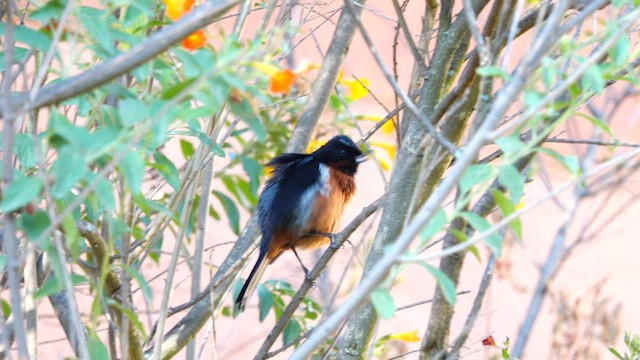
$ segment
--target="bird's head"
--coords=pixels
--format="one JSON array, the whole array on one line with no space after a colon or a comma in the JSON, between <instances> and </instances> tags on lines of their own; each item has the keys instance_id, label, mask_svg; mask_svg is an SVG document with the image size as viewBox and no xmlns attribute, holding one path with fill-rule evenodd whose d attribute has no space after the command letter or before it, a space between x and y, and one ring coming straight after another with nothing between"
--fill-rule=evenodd
<instances>
[{"instance_id":1,"label":"bird's head","mask_svg":"<svg viewBox=\"0 0 640 360\"><path fill-rule=\"evenodd\" d=\"M356 144L351 139L345 135L337 135L327 142L327 143L311 154L315 158L319 161L335 168L349 175L353 175L357 172L357 168L360 163L366 160L368 154L363 154Z\"/></svg>"}]
</instances>

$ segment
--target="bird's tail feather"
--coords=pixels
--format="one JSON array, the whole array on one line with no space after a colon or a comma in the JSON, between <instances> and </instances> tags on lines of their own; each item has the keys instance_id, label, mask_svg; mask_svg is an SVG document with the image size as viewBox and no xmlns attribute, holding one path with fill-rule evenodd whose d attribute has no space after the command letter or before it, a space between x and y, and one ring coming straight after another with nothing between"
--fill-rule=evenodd
<instances>
[{"instance_id":1,"label":"bird's tail feather","mask_svg":"<svg viewBox=\"0 0 640 360\"><path fill-rule=\"evenodd\" d=\"M266 268L269 262L266 259L265 253L261 253L250 274L241 290L236 299L235 304L236 309L240 312L244 311L246 303L251 297L255 291L260 280L263 275Z\"/></svg>"}]
</instances>

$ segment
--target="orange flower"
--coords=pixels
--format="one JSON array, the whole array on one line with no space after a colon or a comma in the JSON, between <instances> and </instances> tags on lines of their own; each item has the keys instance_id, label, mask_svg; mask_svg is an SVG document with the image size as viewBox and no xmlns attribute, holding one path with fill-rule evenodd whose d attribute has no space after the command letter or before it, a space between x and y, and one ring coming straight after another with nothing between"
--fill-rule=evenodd
<instances>
[{"instance_id":1,"label":"orange flower","mask_svg":"<svg viewBox=\"0 0 640 360\"><path fill-rule=\"evenodd\" d=\"M189 50L196 50L205 45L207 40L204 30L197 30L197 31L188 36L184 38L182 43L185 48Z\"/></svg>"},{"instance_id":2,"label":"orange flower","mask_svg":"<svg viewBox=\"0 0 640 360\"><path fill-rule=\"evenodd\" d=\"M285 94L289 93L293 85L296 78L295 72L290 69L285 69L279 71L270 77L270 81L269 92L276 94Z\"/></svg>"},{"instance_id":3,"label":"orange flower","mask_svg":"<svg viewBox=\"0 0 640 360\"><path fill-rule=\"evenodd\" d=\"M166 13L168 17L174 21L178 20L182 15L190 11L194 4L195 0L164 0L166 7Z\"/></svg>"},{"instance_id":4,"label":"orange flower","mask_svg":"<svg viewBox=\"0 0 640 360\"><path fill-rule=\"evenodd\" d=\"M492 337L494 336L489 335L489 336L482 340L482 345L485 346L493 346L493 347L497 346L494 338Z\"/></svg>"}]
</instances>

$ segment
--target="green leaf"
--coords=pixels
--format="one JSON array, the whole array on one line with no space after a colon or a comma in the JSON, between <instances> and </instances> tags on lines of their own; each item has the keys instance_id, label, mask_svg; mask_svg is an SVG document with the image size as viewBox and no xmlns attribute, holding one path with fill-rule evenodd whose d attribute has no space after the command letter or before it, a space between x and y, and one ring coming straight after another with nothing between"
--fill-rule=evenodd
<instances>
[{"instance_id":1,"label":"green leaf","mask_svg":"<svg viewBox=\"0 0 640 360\"><path fill-rule=\"evenodd\" d=\"M78 150L85 151L91 147L89 146L93 141L90 132L86 129L82 127L79 127L69 122L69 120L62 114L55 110L52 110L50 116L50 120L48 132L49 141L52 142L54 147L59 148L68 143L73 144Z\"/></svg>"},{"instance_id":2,"label":"green leaf","mask_svg":"<svg viewBox=\"0 0 640 360\"><path fill-rule=\"evenodd\" d=\"M132 278L136 280L142 289L143 295L147 303L152 303L153 299L153 291L148 283L142 275L134 268L126 264L120 264L127 272Z\"/></svg>"},{"instance_id":3,"label":"green leaf","mask_svg":"<svg viewBox=\"0 0 640 360\"><path fill-rule=\"evenodd\" d=\"M524 182L523 177L517 169L512 165L503 165L498 168L498 180L501 186L507 189L511 198L512 202L516 205L519 203L524 193Z\"/></svg>"},{"instance_id":4,"label":"green leaf","mask_svg":"<svg viewBox=\"0 0 640 360\"><path fill-rule=\"evenodd\" d=\"M595 117L579 112L577 112L574 114L585 119L589 121L595 126L602 130L603 131L612 139L616 140L617 139L614 133L610 127L606 123L599 119Z\"/></svg>"},{"instance_id":5,"label":"green leaf","mask_svg":"<svg viewBox=\"0 0 640 360\"><path fill-rule=\"evenodd\" d=\"M12 311L12 309L10 303L0 298L0 305L5 319L6 319L11 315Z\"/></svg>"},{"instance_id":6,"label":"green leaf","mask_svg":"<svg viewBox=\"0 0 640 360\"><path fill-rule=\"evenodd\" d=\"M291 319L287 324L283 332L283 341L284 345L288 345L292 343L298 339L301 335L301 327L298 321Z\"/></svg>"},{"instance_id":7,"label":"green leaf","mask_svg":"<svg viewBox=\"0 0 640 360\"><path fill-rule=\"evenodd\" d=\"M14 47L14 53L13 62L15 63L19 63L25 61L27 57L30 53L29 49L24 48L20 47ZM4 71L6 64L6 62L5 57L6 59L5 51L1 51L3 52L0 52L0 71Z\"/></svg>"},{"instance_id":8,"label":"green leaf","mask_svg":"<svg viewBox=\"0 0 640 360\"><path fill-rule=\"evenodd\" d=\"M115 199L113 193L113 189L110 183L105 179L101 179L96 183L95 193L97 198L105 209L109 211L114 211L116 206Z\"/></svg>"},{"instance_id":9,"label":"green leaf","mask_svg":"<svg viewBox=\"0 0 640 360\"><path fill-rule=\"evenodd\" d=\"M242 165L250 180L251 192L257 192L259 185L259 179L263 171L263 167L256 161L250 158L242 157L241 159Z\"/></svg>"},{"instance_id":10,"label":"green leaf","mask_svg":"<svg viewBox=\"0 0 640 360\"><path fill-rule=\"evenodd\" d=\"M139 152L130 149L118 166L121 171L125 181L128 186L130 191L135 194L139 193L141 190L142 183L145 172L145 164Z\"/></svg>"},{"instance_id":11,"label":"green leaf","mask_svg":"<svg viewBox=\"0 0 640 360\"><path fill-rule=\"evenodd\" d=\"M516 212L516 204L512 203L502 192L497 190L493 190L493 195L496 202L500 208L504 216L506 217ZM521 221L519 217L518 217L508 223L516 234L518 239L522 240L522 225Z\"/></svg>"},{"instance_id":12,"label":"green leaf","mask_svg":"<svg viewBox=\"0 0 640 360\"><path fill-rule=\"evenodd\" d=\"M203 71L198 62L197 56L196 52L192 53L184 50L185 49L175 48L174 53L182 65L182 69L187 79L195 79L199 78Z\"/></svg>"},{"instance_id":13,"label":"green leaf","mask_svg":"<svg viewBox=\"0 0 640 360\"><path fill-rule=\"evenodd\" d=\"M536 107L544 98L545 97L542 93L535 90L528 90L524 92L524 99L526 106L528 109Z\"/></svg>"},{"instance_id":14,"label":"green leaf","mask_svg":"<svg viewBox=\"0 0 640 360\"><path fill-rule=\"evenodd\" d=\"M87 345L89 353L89 358L93 360L108 360L110 359L108 350L104 343L97 337L97 336L93 335L88 338Z\"/></svg>"},{"instance_id":15,"label":"green leaf","mask_svg":"<svg viewBox=\"0 0 640 360\"><path fill-rule=\"evenodd\" d=\"M476 231L480 233L489 229L493 226L484 218L475 213L469 212L461 212L460 216L464 218ZM485 239L485 242L494 253L499 257L501 253L502 247L502 237L496 232L494 232Z\"/></svg>"},{"instance_id":16,"label":"green leaf","mask_svg":"<svg viewBox=\"0 0 640 360\"><path fill-rule=\"evenodd\" d=\"M438 232L443 228L448 220L446 214L441 207L434 215L433 217L422 230L420 233L420 240L421 238L420 246L425 244Z\"/></svg>"},{"instance_id":17,"label":"green leaf","mask_svg":"<svg viewBox=\"0 0 640 360\"><path fill-rule=\"evenodd\" d=\"M24 212L20 218L19 226L26 234L28 239L34 240L38 239L41 235L51 224L50 218L46 212L42 210L37 210L32 216Z\"/></svg>"},{"instance_id":18,"label":"green leaf","mask_svg":"<svg viewBox=\"0 0 640 360\"><path fill-rule=\"evenodd\" d=\"M23 169L29 169L37 165L37 161L34 150L35 146L32 136L24 133L16 134L15 141L15 151Z\"/></svg>"},{"instance_id":19,"label":"green leaf","mask_svg":"<svg viewBox=\"0 0 640 360\"><path fill-rule=\"evenodd\" d=\"M476 245L472 245L468 247L469 252L473 255L479 263L482 263L482 257L479 250Z\"/></svg>"},{"instance_id":20,"label":"green leaf","mask_svg":"<svg viewBox=\"0 0 640 360\"><path fill-rule=\"evenodd\" d=\"M238 195L242 194L242 203L246 208L251 209L257 204L258 198L257 191L253 191L248 181L238 178L236 185L237 190L239 190Z\"/></svg>"},{"instance_id":21,"label":"green leaf","mask_svg":"<svg viewBox=\"0 0 640 360\"><path fill-rule=\"evenodd\" d=\"M224 194L213 189L212 194L218 198L226 212L229 222L234 234L238 235L240 231L240 216L239 211L236 205L231 198Z\"/></svg>"},{"instance_id":22,"label":"green leaf","mask_svg":"<svg viewBox=\"0 0 640 360\"><path fill-rule=\"evenodd\" d=\"M542 65L542 75L543 83L545 84L545 88L548 90L552 89L555 82L558 77L557 66L554 61L553 61L548 58L544 58Z\"/></svg>"},{"instance_id":23,"label":"green leaf","mask_svg":"<svg viewBox=\"0 0 640 360\"><path fill-rule=\"evenodd\" d=\"M150 117L150 111L148 106L144 102L137 99L125 99L120 101L118 109L122 123L127 126L132 126L139 122L144 120Z\"/></svg>"},{"instance_id":24,"label":"green leaf","mask_svg":"<svg viewBox=\"0 0 640 360\"><path fill-rule=\"evenodd\" d=\"M6 255L1 253L0 254L0 272L4 271L4 270L6 266Z\"/></svg>"},{"instance_id":25,"label":"green leaf","mask_svg":"<svg viewBox=\"0 0 640 360\"><path fill-rule=\"evenodd\" d=\"M195 150L193 144L183 139L180 139L180 146L182 153L186 160L190 159L193 154Z\"/></svg>"},{"instance_id":26,"label":"green leaf","mask_svg":"<svg viewBox=\"0 0 640 360\"><path fill-rule=\"evenodd\" d=\"M121 127L112 126L106 125L108 126L102 126L94 131L89 138L90 143L87 144L87 150L91 157L91 159L95 159L105 155L112 155L114 147L119 141L122 133L125 133Z\"/></svg>"},{"instance_id":27,"label":"green leaf","mask_svg":"<svg viewBox=\"0 0 640 360\"><path fill-rule=\"evenodd\" d=\"M601 67L596 64L589 67L584 74L581 80L581 84L584 90L593 90L597 94L601 93L605 87L605 79Z\"/></svg>"},{"instance_id":28,"label":"green leaf","mask_svg":"<svg viewBox=\"0 0 640 360\"><path fill-rule=\"evenodd\" d=\"M37 8L29 14L29 19L40 21L42 25L49 23L51 19L56 19L61 16L62 12L64 11L65 5L62 1L58 0L53 0L45 3L44 5Z\"/></svg>"},{"instance_id":29,"label":"green leaf","mask_svg":"<svg viewBox=\"0 0 640 360\"><path fill-rule=\"evenodd\" d=\"M457 300L457 296L456 287L454 283L444 272L437 268L428 264L424 263L425 268L435 277L442 292L446 300L450 305L454 306Z\"/></svg>"},{"instance_id":30,"label":"green leaf","mask_svg":"<svg viewBox=\"0 0 640 360\"><path fill-rule=\"evenodd\" d=\"M519 135L511 135L499 138L495 142L500 148L503 152L508 158L513 158L517 157L525 146L525 145L520 139Z\"/></svg>"},{"instance_id":31,"label":"green leaf","mask_svg":"<svg viewBox=\"0 0 640 360\"><path fill-rule=\"evenodd\" d=\"M181 183L179 172L177 168L174 163L169 160L165 155L160 152L156 151L153 156L155 161L154 168L156 168L163 177L172 188L177 191L180 189Z\"/></svg>"},{"instance_id":32,"label":"green leaf","mask_svg":"<svg viewBox=\"0 0 640 360\"><path fill-rule=\"evenodd\" d=\"M240 205L248 207L249 203L247 198L239 190L237 184L239 180L238 177L234 176L222 175L220 178L228 191L236 198Z\"/></svg>"},{"instance_id":33,"label":"green leaf","mask_svg":"<svg viewBox=\"0 0 640 360\"><path fill-rule=\"evenodd\" d=\"M557 152L557 151L547 148L540 148L539 151L545 153L549 155L557 161L568 171L574 176L581 175L582 171L579 164L578 157L570 155L566 156Z\"/></svg>"},{"instance_id":34,"label":"green leaf","mask_svg":"<svg viewBox=\"0 0 640 360\"><path fill-rule=\"evenodd\" d=\"M78 18L89 35L93 38L94 48L97 54L104 59L109 58L115 55L115 51L114 42L115 42L114 33L111 27L113 20L109 13L104 10L86 6L80 6L78 9Z\"/></svg>"},{"instance_id":35,"label":"green leaf","mask_svg":"<svg viewBox=\"0 0 640 360\"><path fill-rule=\"evenodd\" d=\"M254 111L251 105L247 99L242 99L242 102L230 102L229 105L232 112L243 120L247 124L259 141L264 142L266 138L266 131L261 121L257 116Z\"/></svg>"},{"instance_id":36,"label":"green leaf","mask_svg":"<svg viewBox=\"0 0 640 360\"><path fill-rule=\"evenodd\" d=\"M33 201L39 196L43 185L40 179L32 177L25 176L20 173L16 173L14 180L6 187L2 195L2 200L0 203L0 209L4 212L12 212Z\"/></svg>"},{"instance_id":37,"label":"green leaf","mask_svg":"<svg viewBox=\"0 0 640 360\"><path fill-rule=\"evenodd\" d=\"M499 77L503 79L508 80L510 79L510 75L508 72L501 68L497 66L493 65L489 65L487 66L483 66L476 68L476 73L481 76L486 77Z\"/></svg>"},{"instance_id":38,"label":"green leaf","mask_svg":"<svg viewBox=\"0 0 640 360\"><path fill-rule=\"evenodd\" d=\"M274 300L273 295L263 284L258 284L257 289L259 300L259 316L260 322L263 322L266 317L273 306Z\"/></svg>"},{"instance_id":39,"label":"green leaf","mask_svg":"<svg viewBox=\"0 0 640 360\"><path fill-rule=\"evenodd\" d=\"M137 313L130 308L126 308L119 302L109 298L106 302L107 306L116 308L126 315L129 320L135 327L139 331L142 336L142 338L146 338L144 326L140 320Z\"/></svg>"},{"instance_id":40,"label":"green leaf","mask_svg":"<svg viewBox=\"0 0 640 360\"><path fill-rule=\"evenodd\" d=\"M78 181L85 177L87 169L87 165L83 154L73 150L70 146L65 146L60 149L58 156L52 167L52 172L55 178L55 181L51 189L52 196L57 199L59 199L67 195L68 193Z\"/></svg>"},{"instance_id":41,"label":"green leaf","mask_svg":"<svg viewBox=\"0 0 640 360\"><path fill-rule=\"evenodd\" d=\"M393 317L397 309L397 308L389 290L381 288L377 288L372 291L370 295L370 299L377 313L381 318L386 319Z\"/></svg>"},{"instance_id":42,"label":"green leaf","mask_svg":"<svg viewBox=\"0 0 640 360\"><path fill-rule=\"evenodd\" d=\"M179 225L179 218L177 214L173 213L165 206L165 202L160 200L152 199L148 199L141 193L139 193L134 196L134 201L147 216L152 216L155 212L159 213L163 213L171 217L172 221Z\"/></svg>"},{"instance_id":43,"label":"green leaf","mask_svg":"<svg viewBox=\"0 0 640 360\"><path fill-rule=\"evenodd\" d=\"M40 299L47 296L55 294L61 291L65 288L63 280L58 277L61 276L57 273L54 273L52 277L51 275L44 284L36 291L35 296L36 299ZM84 284L88 284L88 279L85 277L75 273L71 273L71 281L73 286Z\"/></svg>"},{"instance_id":44,"label":"green leaf","mask_svg":"<svg viewBox=\"0 0 640 360\"><path fill-rule=\"evenodd\" d=\"M616 349L609 347L609 351L617 358L621 360L624 360L624 358Z\"/></svg>"},{"instance_id":45,"label":"green leaf","mask_svg":"<svg viewBox=\"0 0 640 360\"><path fill-rule=\"evenodd\" d=\"M43 33L39 31L34 30L23 25L19 25L14 27L14 39L19 42L29 45L32 48L44 52L48 50L50 46L51 42L49 38ZM0 36L5 36L5 24L0 22Z\"/></svg>"},{"instance_id":46,"label":"green leaf","mask_svg":"<svg viewBox=\"0 0 640 360\"><path fill-rule=\"evenodd\" d=\"M615 67L620 67L625 66L629 58L631 46L630 40L628 35L622 35L619 39L614 46L609 49L609 54Z\"/></svg>"},{"instance_id":47,"label":"green leaf","mask_svg":"<svg viewBox=\"0 0 640 360\"><path fill-rule=\"evenodd\" d=\"M165 89L164 90L161 96L162 99L169 100L173 98L194 83L197 78L188 78L190 79L173 84L169 87Z\"/></svg>"},{"instance_id":48,"label":"green leaf","mask_svg":"<svg viewBox=\"0 0 640 360\"><path fill-rule=\"evenodd\" d=\"M493 171L493 166L486 164L473 164L468 167L465 172L462 176L459 181L460 190L461 194L467 194L471 189L474 185L480 184L488 180L492 177Z\"/></svg>"},{"instance_id":49,"label":"green leaf","mask_svg":"<svg viewBox=\"0 0 640 360\"><path fill-rule=\"evenodd\" d=\"M73 216L70 214L63 219L62 223L62 227L64 231L66 243L67 247L70 249L74 262L78 259L80 252L80 235L79 231L76 226Z\"/></svg>"}]
</instances>

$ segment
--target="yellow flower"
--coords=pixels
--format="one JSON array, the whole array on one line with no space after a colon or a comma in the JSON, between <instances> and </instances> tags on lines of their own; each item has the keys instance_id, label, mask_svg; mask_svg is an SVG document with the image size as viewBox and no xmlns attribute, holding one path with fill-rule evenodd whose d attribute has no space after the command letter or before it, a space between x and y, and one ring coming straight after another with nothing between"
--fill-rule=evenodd
<instances>
[{"instance_id":1,"label":"yellow flower","mask_svg":"<svg viewBox=\"0 0 640 360\"><path fill-rule=\"evenodd\" d=\"M368 92L369 84L369 80L365 78L361 78L357 80L355 79L344 79L343 75L343 71L341 70L338 77L337 83L347 86L348 87L351 98L355 101L367 96L369 91Z\"/></svg>"},{"instance_id":2,"label":"yellow flower","mask_svg":"<svg viewBox=\"0 0 640 360\"><path fill-rule=\"evenodd\" d=\"M307 152L310 153L320 148L326 142L325 140L313 139L312 139L309 144L308 149L307 147Z\"/></svg>"},{"instance_id":3,"label":"yellow flower","mask_svg":"<svg viewBox=\"0 0 640 360\"><path fill-rule=\"evenodd\" d=\"M418 342L421 340L418 336L417 330L412 331L397 333L389 335L389 338L394 340L398 340L406 342Z\"/></svg>"},{"instance_id":4,"label":"yellow flower","mask_svg":"<svg viewBox=\"0 0 640 360\"><path fill-rule=\"evenodd\" d=\"M178 20L182 15L188 12L192 9L195 0L164 0L166 7L166 13L168 17L174 21Z\"/></svg>"},{"instance_id":5,"label":"yellow flower","mask_svg":"<svg viewBox=\"0 0 640 360\"><path fill-rule=\"evenodd\" d=\"M273 76L281 70L277 67L265 61L261 62L255 61L257 62L252 62L251 65L258 70L262 71L265 74L269 76Z\"/></svg>"},{"instance_id":6,"label":"yellow flower","mask_svg":"<svg viewBox=\"0 0 640 360\"><path fill-rule=\"evenodd\" d=\"M363 98L367 96L369 92L368 87L369 89L369 81L365 78L361 78L360 81L354 79L350 81L347 85L350 91L351 97L354 101Z\"/></svg>"},{"instance_id":7,"label":"yellow flower","mask_svg":"<svg viewBox=\"0 0 640 360\"><path fill-rule=\"evenodd\" d=\"M382 129L383 133L387 134L391 134L395 130L395 126L394 121L398 120L397 119L397 115L390 119L388 120L382 125ZM358 116L357 119L378 122L383 120L385 116L373 114L366 114L364 115Z\"/></svg>"},{"instance_id":8,"label":"yellow flower","mask_svg":"<svg viewBox=\"0 0 640 360\"><path fill-rule=\"evenodd\" d=\"M394 159L396 155L397 145L394 143L385 142L377 141L372 141L368 143L373 147L381 148L383 150L387 152L388 156L392 159Z\"/></svg>"},{"instance_id":9,"label":"yellow flower","mask_svg":"<svg viewBox=\"0 0 640 360\"><path fill-rule=\"evenodd\" d=\"M393 160L385 150L378 147L372 147L373 155L378 162L379 162L381 166L385 171L389 171L392 167L393 163Z\"/></svg>"}]
</instances>

